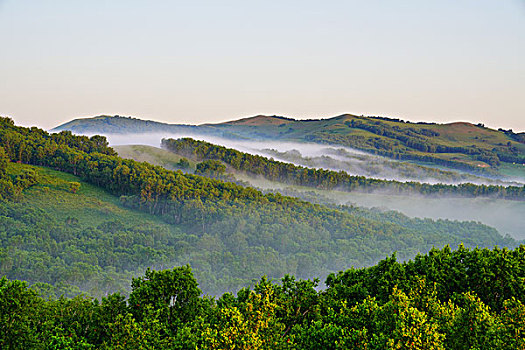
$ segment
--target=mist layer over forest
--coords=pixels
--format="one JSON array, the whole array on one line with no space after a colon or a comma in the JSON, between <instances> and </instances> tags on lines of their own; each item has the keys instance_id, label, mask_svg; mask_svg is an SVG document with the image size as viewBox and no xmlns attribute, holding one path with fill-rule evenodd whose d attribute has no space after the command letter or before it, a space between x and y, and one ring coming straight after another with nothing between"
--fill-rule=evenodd
<instances>
[{"instance_id":1,"label":"mist layer over forest","mask_svg":"<svg viewBox=\"0 0 525 350\"><path fill-rule=\"evenodd\" d=\"M315 190L314 192L309 188L288 187L284 186L278 188L268 181L259 179L250 182L255 186L269 190L275 190L288 195L295 195L306 199L313 200L313 193L318 196L317 200L321 203L330 203L388 210L398 211L410 217L467 221L476 221L495 228L503 235L507 234L518 240L525 239L525 232L523 228L525 208L525 202L509 200L488 198L455 198L423 196L416 194L408 196L383 193L351 193L339 191L333 191ZM242 179L250 181L247 177Z\"/></svg>"},{"instance_id":2,"label":"mist layer over forest","mask_svg":"<svg viewBox=\"0 0 525 350\"><path fill-rule=\"evenodd\" d=\"M205 171L227 167L219 161L210 159L195 164L195 174L185 174L149 164L119 157L103 136L77 136L67 132L50 134L41 129L17 127L10 118L2 118L0 132L0 183L3 197L0 260L0 271L5 271L7 277L45 284L51 295L62 295L64 286L73 295L88 288L93 295L103 296L112 291L124 289L125 278L144 267L163 268L190 263L205 291L214 294L238 290L262 275L278 279L290 273L301 278L321 276L352 266L369 266L395 251L402 261L441 246L491 247L496 246L515 247L521 242L500 235L496 229L474 222L412 219L393 211L385 213L348 206L321 205L274 193L264 193L248 186L222 181ZM150 148L163 155L170 152L148 146L139 146L142 150ZM295 179L294 165L282 163L290 170L289 174ZM186 160L186 167L190 173L193 167ZM248 158L267 159L247 154Z\"/></svg>"},{"instance_id":3,"label":"mist layer over forest","mask_svg":"<svg viewBox=\"0 0 525 350\"><path fill-rule=\"evenodd\" d=\"M439 183L448 184L473 183L477 184L520 185L525 183L525 170L523 178L517 178L501 180L492 179L447 168L397 161L338 145L333 146L313 143L308 143L277 141L234 140L207 135L193 134L149 133L145 134L106 134L111 146L126 145L134 145L138 144L159 147L161 138L178 138L189 137L229 148L233 148L246 153L268 157L276 160L306 167L338 171L342 170L350 174L386 180L394 180L403 182L412 181L433 184Z\"/></svg>"},{"instance_id":4,"label":"mist layer over forest","mask_svg":"<svg viewBox=\"0 0 525 350\"><path fill-rule=\"evenodd\" d=\"M371 176L384 179L407 180L406 174L413 175L409 180L431 183L453 183L468 182L494 184L493 180L449 170L436 172L434 168L402 162L394 161L344 147L290 142L278 142L272 143L247 140L235 140L199 135L190 135L191 137L252 154L272 157L276 160L293 163L297 165L347 171L353 174ZM478 221L495 228L503 235L508 234L516 239L524 239L523 224L524 202L487 198L454 198L423 196L418 194L404 195L385 193L351 193L339 191L316 190L315 191L327 203L352 205L398 211L411 217L441 219ZM131 135L107 135L111 145L141 144L159 147L160 140L164 137L186 137L189 135L133 134ZM300 193L311 192L311 188L290 187L284 184L251 177L241 174L235 174L236 178L246 181L252 185L262 189L280 192L287 194L287 190L297 191L296 195L304 198ZM437 178L448 179L448 181L441 181Z\"/></svg>"},{"instance_id":5,"label":"mist layer over forest","mask_svg":"<svg viewBox=\"0 0 525 350\"><path fill-rule=\"evenodd\" d=\"M354 203L355 205L367 207L379 207L399 211L409 216L423 218L478 221L495 228L503 235L508 234L514 238L520 240L525 239L524 222L525 202L520 202L500 199L480 198L469 199L463 198L435 198L419 196L396 196L380 194L355 194L348 198L341 194L341 200L349 199L347 203Z\"/></svg>"}]
</instances>

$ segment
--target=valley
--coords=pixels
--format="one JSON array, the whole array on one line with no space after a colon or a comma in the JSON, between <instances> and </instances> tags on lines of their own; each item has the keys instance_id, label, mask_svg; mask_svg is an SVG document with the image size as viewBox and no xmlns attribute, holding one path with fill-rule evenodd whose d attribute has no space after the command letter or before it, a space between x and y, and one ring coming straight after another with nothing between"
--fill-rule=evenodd
<instances>
[{"instance_id":1,"label":"valley","mask_svg":"<svg viewBox=\"0 0 525 350\"><path fill-rule=\"evenodd\" d=\"M525 350L525 71L525 9L523 1L133 1L0 1L0 350Z\"/></svg>"},{"instance_id":2,"label":"valley","mask_svg":"<svg viewBox=\"0 0 525 350\"><path fill-rule=\"evenodd\" d=\"M398 211L411 217L468 221L478 221L495 228L503 235L508 234L514 238L520 240L525 240L522 215L525 211L525 202L491 198L454 198L443 196L426 196L413 193L403 194L396 194L378 190L374 193L362 193L354 192L350 194L345 191L316 189L273 181L230 169L228 172L238 179L264 191L277 191L283 194L300 197L308 201L313 201L324 204L351 205L363 207ZM116 146L119 155L141 161L151 160L153 164L162 165L162 160L170 154L161 149L150 146ZM182 157L171 153L174 158L174 163ZM251 150L251 154L258 154L246 146L239 149ZM139 147L142 152L133 152L134 147ZM162 154L161 159L156 159L156 154ZM188 170L195 169L194 165ZM126 151L121 153L121 149Z\"/></svg>"}]
</instances>

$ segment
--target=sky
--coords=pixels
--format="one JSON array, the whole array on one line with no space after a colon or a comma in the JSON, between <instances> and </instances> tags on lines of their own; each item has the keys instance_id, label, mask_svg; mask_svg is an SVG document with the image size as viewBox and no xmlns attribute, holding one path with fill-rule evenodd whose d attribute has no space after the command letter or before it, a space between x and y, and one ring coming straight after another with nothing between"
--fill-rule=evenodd
<instances>
[{"instance_id":1,"label":"sky","mask_svg":"<svg viewBox=\"0 0 525 350\"><path fill-rule=\"evenodd\" d=\"M270 1L228 1L50 0L0 0L0 115L12 117L19 125L34 125L48 129L75 118L105 114L129 116L166 122L195 124L226 121L260 114L304 118L326 118L346 113L395 117L407 120L445 122L466 121L525 132L525 0L418 0Z\"/></svg>"}]
</instances>

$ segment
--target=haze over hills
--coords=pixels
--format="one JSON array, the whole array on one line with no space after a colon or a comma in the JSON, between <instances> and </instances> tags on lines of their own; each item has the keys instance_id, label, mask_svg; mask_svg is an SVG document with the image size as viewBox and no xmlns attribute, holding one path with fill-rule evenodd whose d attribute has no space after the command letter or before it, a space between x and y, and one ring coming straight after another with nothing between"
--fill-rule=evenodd
<instances>
[{"instance_id":1,"label":"haze over hills","mask_svg":"<svg viewBox=\"0 0 525 350\"><path fill-rule=\"evenodd\" d=\"M187 136L204 135L236 140L269 141L284 141L343 146L398 160L414 162L423 165L451 168L492 177L500 177L505 176L525 179L525 133L515 133L511 130L496 130L465 122L460 122L445 124L404 122L403 120L378 117L368 117L346 114L331 118L323 119L298 120L276 116L257 116L216 124L188 125L162 123L127 117L111 116L77 119L56 127L52 131L70 130L75 133L88 134L120 135L131 134L154 134Z\"/></svg>"},{"instance_id":2,"label":"haze over hills","mask_svg":"<svg viewBox=\"0 0 525 350\"><path fill-rule=\"evenodd\" d=\"M428 137L408 130L407 134L417 141L425 138L434 143L440 142L445 147L458 147L470 140L491 152L489 142L494 146L511 142L511 147L519 148L521 144L513 140L521 135L466 123L438 124L421 124L347 115L321 120L301 120L272 116L258 116L217 124L208 124L197 126L166 124L121 117L104 117L75 120L60 127L87 134L102 133L107 135L111 144L118 145L117 150L121 156L139 161L146 161L174 170L179 159L173 159L159 148L161 138L189 136L250 153L264 156L306 167L338 171L342 170L355 175L387 180L414 181L432 184L440 183L451 184L466 183L522 186L525 179L525 168L520 164L514 164L500 160L498 165L475 168L466 173L462 163L435 164L437 162L396 159L413 153L425 156L447 156L487 164L476 159L481 154L441 153L425 153L409 147L401 148L401 141L389 136L391 132L398 132L397 138L403 129L426 130L435 130L441 135ZM316 196L327 196L332 201L339 204L352 204L368 207L380 207L398 211L413 217L439 219L476 220L497 228L503 234L510 234L514 237L523 238L520 219L524 204L518 202L486 198L473 200L444 198L434 198L413 194L402 195L391 193L346 193L338 191L322 192ZM262 189L288 193L287 185L240 176L238 178ZM380 149L369 147L368 143L381 142L399 142L398 151L391 159L372 153L381 153ZM367 135L362 143L357 142L358 147L348 147L341 144L319 143L309 141L315 137L319 138L351 140L359 135ZM361 128L350 128L352 121L385 127L386 134L378 135ZM143 144L157 147L137 147L132 144ZM90 126L85 129L78 129L82 126ZM504 181L493 181L495 177ZM363 151L355 151L359 146Z\"/></svg>"},{"instance_id":3,"label":"haze over hills","mask_svg":"<svg viewBox=\"0 0 525 350\"><path fill-rule=\"evenodd\" d=\"M33 283L46 283L61 288L70 285L86 291L94 290L98 295L122 288L125 279L145 266L166 267L188 263L194 268L204 290L210 293L221 293L227 290L237 290L263 274L276 279L290 272L300 277L325 276L329 273L352 266L368 266L397 250L399 259L408 259L435 246L499 246L516 247L520 242L480 223L443 220L413 219L395 212L379 212L356 208L316 204L277 193L264 193L254 188L199 175L167 170L162 167L119 157L102 136L85 137L64 133L50 134L41 129L16 127L8 117L0 120L0 212L0 272L10 278L23 279ZM156 158L172 164L177 161L160 153ZM195 167L205 175L207 163L200 162Z\"/></svg>"},{"instance_id":4,"label":"haze over hills","mask_svg":"<svg viewBox=\"0 0 525 350\"><path fill-rule=\"evenodd\" d=\"M525 128L523 112L525 85L525 25L522 1L333 1L329 2L213 1L0 1L0 40L2 44L0 101L0 350L64 349L274 350L525 350Z\"/></svg>"},{"instance_id":5,"label":"haze over hills","mask_svg":"<svg viewBox=\"0 0 525 350\"><path fill-rule=\"evenodd\" d=\"M524 346L519 332L524 329L525 248L521 242L479 222L411 218L397 212L321 203L317 186L310 195L318 200L302 200L274 192L263 192L251 187L213 178L228 160L233 168L254 172L264 164L266 175L318 182L329 189L336 175L333 171L302 169L307 178L296 177L298 167L196 141L198 158L188 160L167 150L144 146L122 146L117 151L161 166L120 158L103 136L77 136L67 132L49 134L42 129L17 127L9 118L0 118L0 302L7 307L0 311L1 348L103 348L125 348L146 343L152 348L231 348L232 338L237 348L272 349L309 349L354 348L356 343L380 349L391 347L395 335L400 347L410 341L426 349L462 348L463 343L487 344L479 349L516 349ZM274 128L275 118L258 118L238 123L237 128ZM456 186L479 196L488 186ZM367 178L350 178L358 187L378 182ZM511 187L498 187L499 195L508 197ZM211 159L202 160L204 150L215 150ZM301 279L319 277L326 282L321 287L318 281ZM195 169L195 174L166 168ZM237 155L245 161L236 164L230 155ZM84 291L101 300L76 295ZM419 187L418 183L394 184ZM311 143L324 151L331 148ZM143 277L132 278L148 268ZM492 250L466 247L494 247ZM202 296L203 291L218 297Z\"/></svg>"}]
</instances>

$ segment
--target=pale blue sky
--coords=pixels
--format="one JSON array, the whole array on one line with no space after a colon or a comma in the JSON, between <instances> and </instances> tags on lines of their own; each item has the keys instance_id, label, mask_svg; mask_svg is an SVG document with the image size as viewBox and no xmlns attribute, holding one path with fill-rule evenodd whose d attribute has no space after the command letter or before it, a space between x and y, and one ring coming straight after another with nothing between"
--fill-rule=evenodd
<instances>
[{"instance_id":1,"label":"pale blue sky","mask_svg":"<svg viewBox=\"0 0 525 350\"><path fill-rule=\"evenodd\" d=\"M105 114L116 114L176 123L218 122L259 114L275 114L298 118L330 117L343 113L392 116L406 119L444 122L462 120L525 131L525 0L355 1L160 1L0 0L0 115L12 116L17 123L50 128L73 118Z\"/></svg>"}]
</instances>

